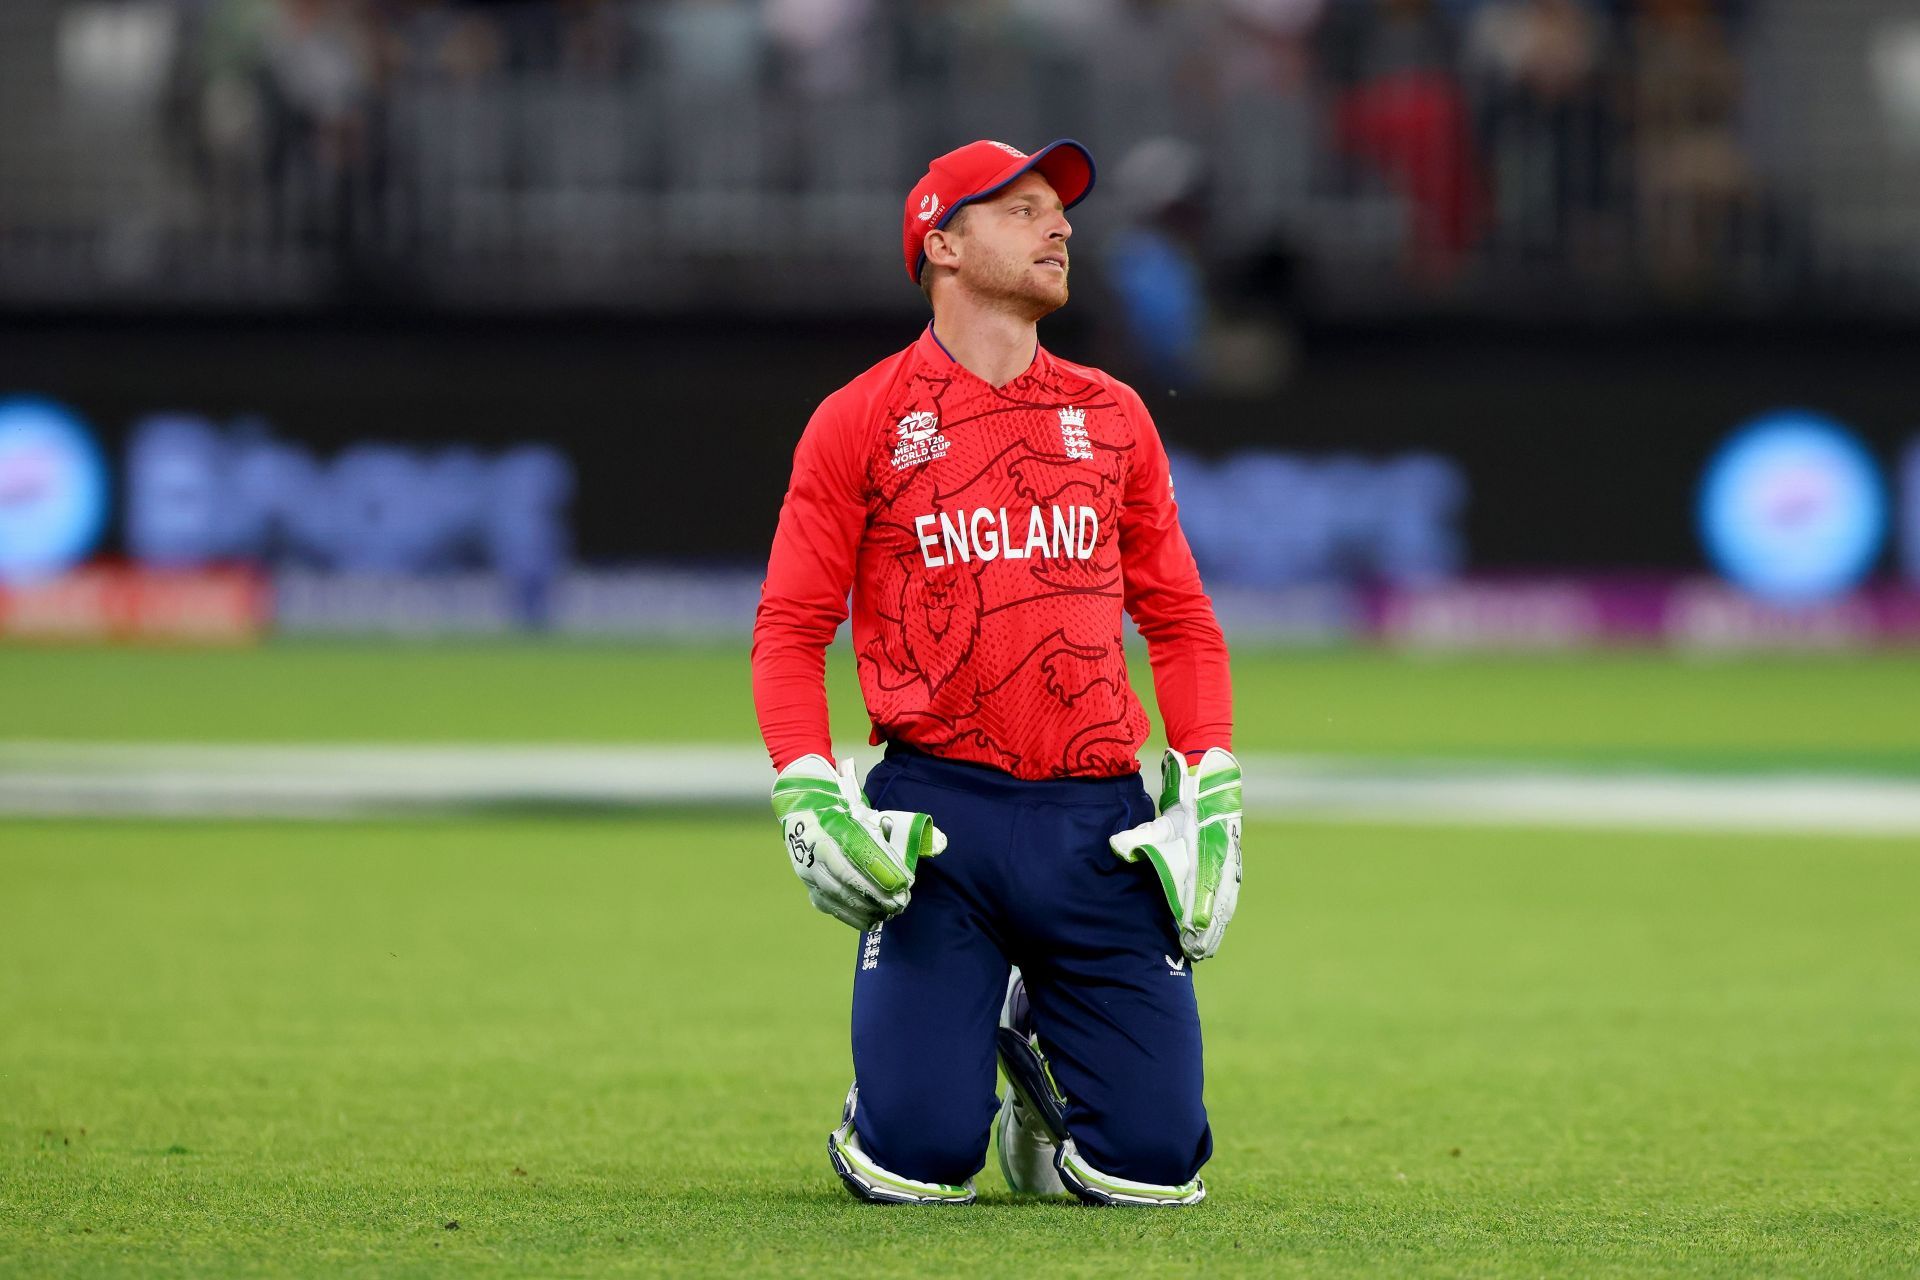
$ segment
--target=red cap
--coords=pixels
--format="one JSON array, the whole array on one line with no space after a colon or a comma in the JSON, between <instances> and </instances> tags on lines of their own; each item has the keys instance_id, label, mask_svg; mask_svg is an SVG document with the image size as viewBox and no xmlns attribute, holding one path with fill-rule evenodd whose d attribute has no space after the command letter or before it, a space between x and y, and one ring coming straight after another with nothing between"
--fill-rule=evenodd
<instances>
[{"instance_id":1,"label":"red cap","mask_svg":"<svg viewBox=\"0 0 1920 1280\"><path fill-rule=\"evenodd\" d=\"M988 140L976 141L937 158L906 199L903 220L903 254L909 278L917 283L924 263L923 240L928 231L945 227L960 207L993 194L1031 170L1037 170L1050 182L1066 208L1072 208L1088 194L1094 183L1094 163L1088 150L1076 141L1061 138L1030 155L1004 143Z\"/></svg>"}]
</instances>

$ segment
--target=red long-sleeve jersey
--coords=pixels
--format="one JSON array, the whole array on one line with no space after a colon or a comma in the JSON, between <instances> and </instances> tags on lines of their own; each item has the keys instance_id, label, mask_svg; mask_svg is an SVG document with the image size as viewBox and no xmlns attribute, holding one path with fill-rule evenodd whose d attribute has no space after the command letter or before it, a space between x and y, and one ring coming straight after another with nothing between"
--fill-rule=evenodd
<instances>
[{"instance_id":1,"label":"red long-sleeve jersey","mask_svg":"<svg viewBox=\"0 0 1920 1280\"><path fill-rule=\"evenodd\" d=\"M1231 746L1231 689L1226 646L1178 519L1165 450L1141 398L1123 382L1039 350L1025 374L996 389L954 361L928 328L912 346L868 370L821 403L798 444L756 617L751 660L759 725L776 769L807 753L831 755L823 654L852 603L853 643L874 742L897 741L944 758L986 764L1027 780L1134 772L1149 722L1128 680L1122 644L1123 607L1145 639L1169 745L1186 752Z\"/></svg>"}]
</instances>

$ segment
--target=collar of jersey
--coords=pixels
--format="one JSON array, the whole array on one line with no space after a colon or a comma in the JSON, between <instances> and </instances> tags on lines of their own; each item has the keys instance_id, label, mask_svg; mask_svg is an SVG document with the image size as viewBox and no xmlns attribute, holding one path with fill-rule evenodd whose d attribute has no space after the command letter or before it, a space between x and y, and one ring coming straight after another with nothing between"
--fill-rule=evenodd
<instances>
[{"instance_id":1,"label":"collar of jersey","mask_svg":"<svg viewBox=\"0 0 1920 1280\"><path fill-rule=\"evenodd\" d=\"M936 335L930 321L919 340L922 353L928 360L947 363L960 372L986 385L985 381L957 361ZM1009 382L993 390L1004 391L1040 373L1045 352L1037 340L1033 357L1026 369Z\"/></svg>"}]
</instances>

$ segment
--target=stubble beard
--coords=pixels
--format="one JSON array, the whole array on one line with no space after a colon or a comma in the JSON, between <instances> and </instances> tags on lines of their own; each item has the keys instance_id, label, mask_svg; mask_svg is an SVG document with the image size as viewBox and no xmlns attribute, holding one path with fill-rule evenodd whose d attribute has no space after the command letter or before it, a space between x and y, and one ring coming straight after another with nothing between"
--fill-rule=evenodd
<instances>
[{"instance_id":1,"label":"stubble beard","mask_svg":"<svg viewBox=\"0 0 1920 1280\"><path fill-rule=\"evenodd\" d=\"M1023 320L1035 322L1064 306L1070 296L1065 271L1056 287L1035 280L1031 273L1032 264L1003 258L990 264L974 279L968 282L973 293L979 298L996 303Z\"/></svg>"}]
</instances>

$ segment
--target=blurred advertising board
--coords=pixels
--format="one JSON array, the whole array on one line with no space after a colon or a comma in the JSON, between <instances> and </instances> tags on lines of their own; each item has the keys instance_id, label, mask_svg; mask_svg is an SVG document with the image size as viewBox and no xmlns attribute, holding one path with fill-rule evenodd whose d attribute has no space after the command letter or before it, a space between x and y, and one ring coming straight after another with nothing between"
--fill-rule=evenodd
<instances>
[{"instance_id":1,"label":"blurred advertising board","mask_svg":"<svg viewBox=\"0 0 1920 1280\"><path fill-rule=\"evenodd\" d=\"M1351 453L1298 453L1252 447L1210 461L1175 449L1170 459L1183 528L1209 583L1273 589L1370 581L1403 584L1442 582L1456 577L1468 562L1464 518L1471 486L1464 466L1447 455L1415 451L1374 458Z\"/></svg>"},{"instance_id":2,"label":"blurred advertising board","mask_svg":"<svg viewBox=\"0 0 1920 1280\"><path fill-rule=\"evenodd\" d=\"M427 576L476 569L525 580L544 581L567 564L571 541L567 510L574 484L572 464L560 450L545 444L520 444L493 455L461 442L426 448L357 440L329 458L308 446L276 437L268 421L255 417L223 425L196 414L170 413L143 417L132 426L125 450L126 551L141 564L159 567L192 567L237 560L269 567L300 566L344 572Z\"/></svg>"},{"instance_id":3,"label":"blurred advertising board","mask_svg":"<svg viewBox=\"0 0 1920 1280\"><path fill-rule=\"evenodd\" d=\"M1407 648L1548 650L1613 645L1654 645L1707 651L1755 649L1848 650L1920 643L1920 591L1896 587L1853 592L1814 604L1776 604L1719 581L1696 578L1544 578L1531 580L1473 579L1427 588L1377 590L1367 594L1358 634Z\"/></svg>"},{"instance_id":4,"label":"blurred advertising board","mask_svg":"<svg viewBox=\"0 0 1920 1280\"><path fill-rule=\"evenodd\" d=\"M0 397L0 585L35 582L60 573L81 562L97 546L109 515L109 468L90 429L74 412L52 400L34 396Z\"/></svg>"},{"instance_id":5,"label":"blurred advertising board","mask_svg":"<svg viewBox=\"0 0 1920 1280\"><path fill-rule=\"evenodd\" d=\"M272 624L272 597L259 572L244 568L173 571L158 571L125 566L93 565L29 582L0 585L0 638L38 642L132 641L210 645L246 644L260 638Z\"/></svg>"},{"instance_id":6,"label":"blurred advertising board","mask_svg":"<svg viewBox=\"0 0 1920 1280\"><path fill-rule=\"evenodd\" d=\"M700 639L746 633L798 433L823 395L913 335L893 321L791 326L719 321L602 325L189 324L92 322L0 330L0 585L8 592L3 634L149 636L191 613L168 601L205 601L208 634L490 634L532 629L565 635ZM1238 398L1141 389L1169 448L1183 523L1225 625L1247 639L1313 644L1366 636L1402 644L1536 646L1606 643L1846 645L1917 642L1910 603L1920 588L1920 412L1903 341L1824 335L1698 334L1675 346L1601 331L1461 333L1438 327L1310 334L1297 377L1276 392ZM1067 329L1054 349L1090 359Z\"/></svg>"},{"instance_id":7,"label":"blurred advertising board","mask_svg":"<svg viewBox=\"0 0 1920 1280\"><path fill-rule=\"evenodd\" d=\"M1705 548L1722 576L1757 598L1777 605L1819 606L1857 588L1881 558L1890 533L1887 480L1871 450L1843 425L1824 415L1801 410L1775 410L1742 426L1719 448L1704 470L1699 497L1700 531ZM1920 513L1920 490L1899 496L1901 504Z\"/></svg>"},{"instance_id":8,"label":"blurred advertising board","mask_svg":"<svg viewBox=\"0 0 1920 1280\"><path fill-rule=\"evenodd\" d=\"M1920 592L1898 587L1866 589L1813 605L1778 605L1708 578L1461 578L1433 584L1367 587L1328 584L1271 589L1224 585L1208 588L1222 626L1236 643L1318 645L1365 640L1416 649L1556 650L1607 646L1662 646L1706 651L1755 649L1844 650L1920 644ZM266 583L276 630L303 635L493 635L525 630L514 582L493 574L436 576L321 574L289 570ZM720 570L641 565L607 570L573 569L554 580L542 612L542 631L555 636L679 642L743 641L751 631L761 577L757 569Z\"/></svg>"}]
</instances>

